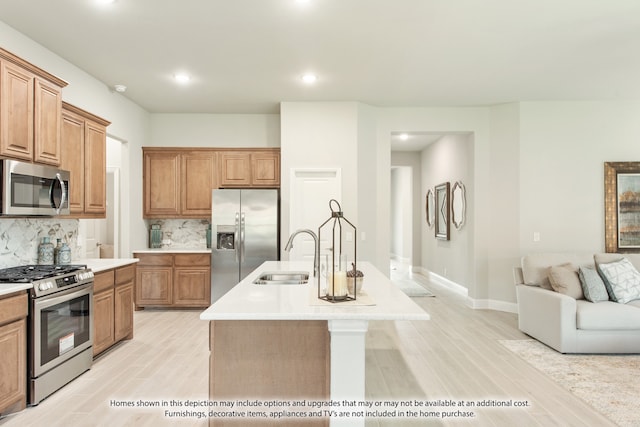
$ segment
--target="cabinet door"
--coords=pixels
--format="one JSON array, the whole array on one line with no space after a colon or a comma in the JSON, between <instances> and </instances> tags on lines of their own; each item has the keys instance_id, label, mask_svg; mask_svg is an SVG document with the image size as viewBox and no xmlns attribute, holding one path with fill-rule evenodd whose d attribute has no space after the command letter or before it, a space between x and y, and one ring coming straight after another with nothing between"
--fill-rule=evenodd
<instances>
[{"instance_id":1,"label":"cabinet door","mask_svg":"<svg viewBox=\"0 0 640 427\"><path fill-rule=\"evenodd\" d=\"M85 121L85 182L84 209L86 213L106 215L106 128L89 121Z\"/></svg>"},{"instance_id":2,"label":"cabinet door","mask_svg":"<svg viewBox=\"0 0 640 427\"><path fill-rule=\"evenodd\" d=\"M10 323L0 327L0 414L9 407L21 401L20 408L24 408L26 403L26 361L27 357L26 352L26 321L22 318L21 320Z\"/></svg>"},{"instance_id":3,"label":"cabinet door","mask_svg":"<svg viewBox=\"0 0 640 427\"><path fill-rule=\"evenodd\" d=\"M115 291L114 325L115 335L115 340L118 341L127 338L131 338L133 333L133 316L134 294L134 282L132 281L127 284L116 286Z\"/></svg>"},{"instance_id":4,"label":"cabinet door","mask_svg":"<svg viewBox=\"0 0 640 427\"><path fill-rule=\"evenodd\" d=\"M114 327L114 290L111 289L106 291L95 294L93 298L94 304L94 333L93 352L94 356L111 346L115 342Z\"/></svg>"},{"instance_id":5,"label":"cabinet door","mask_svg":"<svg viewBox=\"0 0 640 427\"><path fill-rule=\"evenodd\" d=\"M278 152L258 152L256 153L252 153L251 156L252 186L273 187L279 187L280 183L280 156Z\"/></svg>"},{"instance_id":6,"label":"cabinet door","mask_svg":"<svg viewBox=\"0 0 640 427\"><path fill-rule=\"evenodd\" d=\"M34 121L34 160L37 162L55 165L59 165L61 161L61 145L60 141L61 135L62 92L60 88L36 77L35 82Z\"/></svg>"},{"instance_id":7,"label":"cabinet door","mask_svg":"<svg viewBox=\"0 0 640 427\"><path fill-rule=\"evenodd\" d=\"M84 137L84 120L81 118L69 112L62 112L61 151L61 168L70 172L70 183L69 194L70 210L71 214L82 214L84 211L84 176L85 172Z\"/></svg>"},{"instance_id":8,"label":"cabinet door","mask_svg":"<svg viewBox=\"0 0 640 427\"><path fill-rule=\"evenodd\" d=\"M250 152L223 151L218 153L219 158L220 176L220 187L237 186L247 186L251 185L251 167Z\"/></svg>"},{"instance_id":9,"label":"cabinet door","mask_svg":"<svg viewBox=\"0 0 640 427\"><path fill-rule=\"evenodd\" d=\"M206 218L210 218L211 212L212 190L216 188L216 153L198 152L181 154L181 216L200 216Z\"/></svg>"},{"instance_id":10,"label":"cabinet door","mask_svg":"<svg viewBox=\"0 0 640 427\"><path fill-rule=\"evenodd\" d=\"M6 61L0 61L0 155L31 161L33 160L34 132L34 84L35 76L31 73Z\"/></svg>"},{"instance_id":11,"label":"cabinet door","mask_svg":"<svg viewBox=\"0 0 640 427\"><path fill-rule=\"evenodd\" d=\"M173 302L175 306L207 307L211 304L210 297L210 269L206 268L175 268L174 283L174 295Z\"/></svg>"},{"instance_id":12,"label":"cabinet door","mask_svg":"<svg viewBox=\"0 0 640 427\"><path fill-rule=\"evenodd\" d=\"M170 305L172 301L172 275L173 269L170 267L159 267L155 268L141 267L137 268L135 299L136 306L163 306Z\"/></svg>"},{"instance_id":13,"label":"cabinet door","mask_svg":"<svg viewBox=\"0 0 640 427\"><path fill-rule=\"evenodd\" d=\"M144 193L144 217L166 217L170 218L179 216L180 210L180 169L179 154L175 152L144 152L144 159L143 183Z\"/></svg>"}]
</instances>

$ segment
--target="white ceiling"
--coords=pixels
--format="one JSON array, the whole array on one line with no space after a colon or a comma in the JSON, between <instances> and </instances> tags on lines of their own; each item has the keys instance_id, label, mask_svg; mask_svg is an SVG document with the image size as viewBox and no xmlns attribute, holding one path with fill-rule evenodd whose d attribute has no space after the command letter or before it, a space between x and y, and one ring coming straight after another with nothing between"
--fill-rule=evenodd
<instances>
[{"instance_id":1,"label":"white ceiling","mask_svg":"<svg viewBox=\"0 0 640 427\"><path fill-rule=\"evenodd\" d=\"M640 99L640 0L310 0L307 5L290 0L118 0L110 6L98 6L95 0L0 0L0 19L110 86L123 83L128 89L124 95L150 112L193 113L278 113L280 101L357 101L381 107L468 106L534 100ZM299 77L308 70L317 73L320 80L312 87L301 85ZM187 86L178 86L171 77L182 69L194 76Z\"/></svg>"}]
</instances>

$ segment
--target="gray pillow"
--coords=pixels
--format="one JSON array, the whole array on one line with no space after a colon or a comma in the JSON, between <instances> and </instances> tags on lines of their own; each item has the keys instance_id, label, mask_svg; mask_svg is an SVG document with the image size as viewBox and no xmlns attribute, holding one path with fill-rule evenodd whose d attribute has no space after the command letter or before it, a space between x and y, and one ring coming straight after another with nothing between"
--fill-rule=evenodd
<instances>
[{"instance_id":1,"label":"gray pillow","mask_svg":"<svg viewBox=\"0 0 640 427\"><path fill-rule=\"evenodd\" d=\"M555 291L572 297L576 299L584 299L584 296L578 274L577 269L569 263L550 267L548 275L549 281L552 287Z\"/></svg>"},{"instance_id":2,"label":"gray pillow","mask_svg":"<svg viewBox=\"0 0 640 427\"><path fill-rule=\"evenodd\" d=\"M609 292L610 299L617 302L625 304L630 301L640 299L640 274L631 263L628 259L624 258L618 261L609 263L598 264L598 269L602 277Z\"/></svg>"},{"instance_id":3,"label":"gray pillow","mask_svg":"<svg viewBox=\"0 0 640 427\"><path fill-rule=\"evenodd\" d=\"M609 301L609 296L603 280L595 269L590 267L580 267L578 273L585 299L592 302Z\"/></svg>"}]
</instances>

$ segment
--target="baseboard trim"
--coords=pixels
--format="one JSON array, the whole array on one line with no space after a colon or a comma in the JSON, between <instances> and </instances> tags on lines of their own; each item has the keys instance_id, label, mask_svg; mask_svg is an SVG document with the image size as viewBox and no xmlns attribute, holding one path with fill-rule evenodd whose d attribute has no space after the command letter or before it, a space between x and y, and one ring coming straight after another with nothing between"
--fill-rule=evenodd
<instances>
[{"instance_id":1,"label":"baseboard trim","mask_svg":"<svg viewBox=\"0 0 640 427\"><path fill-rule=\"evenodd\" d=\"M469 297L467 288L452 281L446 278L429 271L421 267L414 267L412 271L427 277L434 283L444 287L461 296L465 297L467 306L473 309L488 309L518 314L517 304L497 300L487 299L474 299Z\"/></svg>"}]
</instances>

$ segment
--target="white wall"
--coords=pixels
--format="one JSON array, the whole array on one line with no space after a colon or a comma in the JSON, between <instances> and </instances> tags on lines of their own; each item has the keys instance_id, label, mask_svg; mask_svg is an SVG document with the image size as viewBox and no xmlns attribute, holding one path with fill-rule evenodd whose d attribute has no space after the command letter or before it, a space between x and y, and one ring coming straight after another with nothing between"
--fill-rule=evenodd
<instances>
[{"instance_id":1,"label":"white wall","mask_svg":"<svg viewBox=\"0 0 640 427\"><path fill-rule=\"evenodd\" d=\"M391 184L391 199L390 203L391 209L391 256L396 259L403 262L412 261L413 237L413 229L414 207L416 207L416 216L418 216L417 207L414 203L413 197L412 168L407 166L392 166L390 174ZM416 186L420 187L418 179ZM419 240L417 237L420 233L416 233L416 239Z\"/></svg>"},{"instance_id":2,"label":"white wall","mask_svg":"<svg viewBox=\"0 0 640 427\"><path fill-rule=\"evenodd\" d=\"M411 242L412 242L411 252L406 256L411 258L413 267L422 267L422 248L421 229L422 223L425 223L426 219L425 199L426 193L423 194L421 180L422 175L421 168L421 157L419 153L415 152L405 152L395 151L391 153L391 161L392 171L394 166L400 166L410 168L412 175L410 179L412 183L412 188L411 203L413 207L410 217L412 234Z\"/></svg>"},{"instance_id":3,"label":"white wall","mask_svg":"<svg viewBox=\"0 0 640 427\"><path fill-rule=\"evenodd\" d=\"M520 105L520 227L520 249L523 254L535 251L604 251L604 161L640 161L640 102L533 102ZM533 232L540 232L540 242L533 242Z\"/></svg>"},{"instance_id":4,"label":"white wall","mask_svg":"<svg viewBox=\"0 0 640 427\"><path fill-rule=\"evenodd\" d=\"M357 158L358 138L358 111L356 103L288 103L281 103L281 240L286 241L293 230L289 230L290 204L290 182L289 177L291 168L340 168L342 179L342 197L340 201L345 217L353 219L358 218ZM304 226L314 230L321 224L309 224ZM330 215L327 203L327 219Z\"/></svg>"},{"instance_id":5,"label":"white wall","mask_svg":"<svg viewBox=\"0 0 640 427\"><path fill-rule=\"evenodd\" d=\"M471 290L475 288L473 265L474 260L473 243L473 235L475 228L474 203L467 202L466 221L463 227L459 230L450 223L450 240L435 239L435 228L429 228L425 222L421 224L422 252L422 267L436 274ZM467 193L467 198L474 194L475 188L473 178L473 140L471 134L447 134L423 150L421 154L422 164L422 193L425 194L430 187L433 191L436 186L448 182L451 188L456 181L461 181L465 186Z\"/></svg>"},{"instance_id":6,"label":"white wall","mask_svg":"<svg viewBox=\"0 0 640 427\"><path fill-rule=\"evenodd\" d=\"M151 129L150 144L154 146L173 147L280 147L280 116L276 114L153 114L150 121Z\"/></svg>"}]
</instances>

